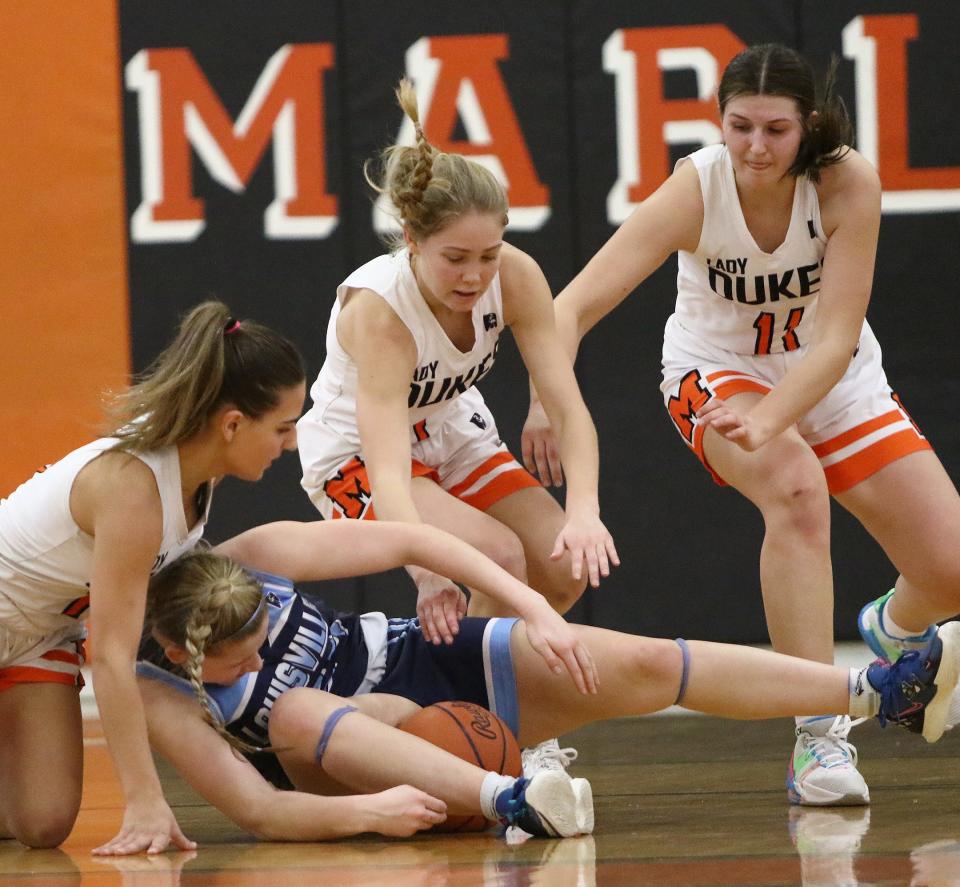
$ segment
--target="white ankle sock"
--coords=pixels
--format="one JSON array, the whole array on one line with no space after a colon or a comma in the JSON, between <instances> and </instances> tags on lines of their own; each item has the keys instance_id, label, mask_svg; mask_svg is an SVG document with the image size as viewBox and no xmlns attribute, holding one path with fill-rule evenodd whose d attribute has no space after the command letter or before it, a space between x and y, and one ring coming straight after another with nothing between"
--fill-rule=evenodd
<instances>
[{"instance_id":1,"label":"white ankle sock","mask_svg":"<svg viewBox=\"0 0 960 887\"><path fill-rule=\"evenodd\" d=\"M850 668L848 681L849 699L849 713L853 718L870 717L875 716L879 710L880 700L879 692L872 686L867 678L868 667L861 668Z\"/></svg>"},{"instance_id":2,"label":"white ankle sock","mask_svg":"<svg viewBox=\"0 0 960 887\"><path fill-rule=\"evenodd\" d=\"M499 818L495 808L496 797L503 791L512 788L516 781L515 777L507 776L491 771L486 774L481 786L480 795L480 805L482 814L489 820L495 821Z\"/></svg>"}]
</instances>

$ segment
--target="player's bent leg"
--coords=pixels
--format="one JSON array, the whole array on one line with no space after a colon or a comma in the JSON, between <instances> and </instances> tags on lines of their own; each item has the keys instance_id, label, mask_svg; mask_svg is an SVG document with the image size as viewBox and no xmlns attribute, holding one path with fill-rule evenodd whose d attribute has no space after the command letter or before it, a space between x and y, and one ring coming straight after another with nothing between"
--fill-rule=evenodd
<instances>
[{"instance_id":1,"label":"player's bent leg","mask_svg":"<svg viewBox=\"0 0 960 887\"><path fill-rule=\"evenodd\" d=\"M63 843L72 829L80 806L83 762L82 725L77 687L71 685L52 683L18 684L0 693L0 830L31 848L51 848ZM57 790L39 791L41 785L55 786Z\"/></svg>"},{"instance_id":2,"label":"player's bent leg","mask_svg":"<svg viewBox=\"0 0 960 887\"><path fill-rule=\"evenodd\" d=\"M409 784L445 801L451 813L482 815L542 836L568 836L580 833L586 826L571 781L564 773L539 774L530 780L487 772L422 739L370 718L344 699L319 691L298 687L279 696L271 716L271 742L284 743L299 750L299 760L291 760L290 748L279 753L285 769L299 790L318 791L324 787L304 766L304 750L312 748L313 770L323 769L340 784L361 792L379 791L401 784Z\"/></svg>"},{"instance_id":3,"label":"player's bent leg","mask_svg":"<svg viewBox=\"0 0 960 887\"><path fill-rule=\"evenodd\" d=\"M528 487L514 492L489 506L486 513L511 529L521 542L525 558L528 584L545 596L557 611L563 613L570 609L582 595L587 583L586 567L580 579L573 579L571 560L568 552L556 562L550 558L557 537L566 522L565 512L547 490L541 487Z\"/></svg>"},{"instance_id":4,"label":"player's bent leg","mask_svg":"<svg viewBox=\"0 0 960 887\"><path fill-rule=\"evenodd\" d=\"M527 565L521 540L513 530L493 517L459 500L426 478L414 478L411 483L411 494L423 521L453 534L476 548L521 581L527 582ZM501 611L483 595L474 594L469 615L511 615Z\"/></svg>"},{"instance_id":5,"label":"player's bent leg","mask_svg":"<svg viewBox=\"0 0 960 887\"><path fill-rule=\"evenodd\" d=\"M319 780L318 770L353 791L368 792L380 791L402 784L409 784L446 801L455 813L479 813L478 800L484 771L417 737L380 722L358 710L354 703L362 697L346 699L314 689L297 688L285 692L275 701L270 720L270 740L279 748L278 755L285 770L299 790L321 793L326 783Z\"/></svg>"},{"instance_id":6,"label":"player's bent leg","mask_svg":"<svg viewBox=\"0 0 960 887\"><path fill-rule=\"evenodd\" d=\"M754 453L747 453L709 429L704 436L704 454L715 471L757 506L763 517L765 530L760 559L761 585L769 634L775 650L828 664L833 661L833 590L830 548L830 506L826 478L817 456L795 429L789 429ZM788 798L797 803L849 804L869 802L869 791L857 768L856 748L848 741L849 719L836 719L815 711L814 717L796 720L797 735L787 774ZM828 779L830 788L823 792L816 782ZM738 397L756 399L756 395L745 394Z\"/></svg>"},{"instance_id":7,"label":"player's bent leg","mask_svg":"<svg viewBox=\"0 0 960 887\"><path fill-rule=\"evenodd\" d=\"M830 549L830 502L823 471L815 454L795 430L789 429L754 453L747 453L709 429L705 435L704 450L712 468L759 509L764 521L765 532L760 557L760 574L765 612L772 644L780 652L824 662L833 662L833 591Z\"/></svg>"},{"instance_id":8,"label":"player's bent leg","mask_svg":"<svg viewBox=\"0 0 960 887\"><path fill-rule=\"evenodd\" d=\"M892 462L847 491L836 495L837 501L855 516L878 542L901 573L895 592L876 615L900 627L904 636L922 636L932 623L955 616L960 610L960 561L955 554L960 548L960 496L933 450L925 450L907 455ZM917 648L923 641L902 645L904 649Z\"/></svg>"}]
</instances>

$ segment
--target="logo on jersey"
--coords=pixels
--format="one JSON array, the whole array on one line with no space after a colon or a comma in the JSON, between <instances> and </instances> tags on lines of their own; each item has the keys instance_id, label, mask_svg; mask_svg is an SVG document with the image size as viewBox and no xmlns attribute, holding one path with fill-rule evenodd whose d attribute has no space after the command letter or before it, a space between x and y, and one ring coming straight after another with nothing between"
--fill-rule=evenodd
<instances>
[{"instance_id":1,"label":"logo on jersey","mask_svg":"<svg viewBox=\"0 0 960 887\"><path fill-rule=\"evenodd\" d=\"M475 412L471 417L470 421L482 430L486 429L487 423L480 414Z\"/></svg>"},{"instance_id":2,"label":"logo on jersey","mask_svg":"<svg viewBox=\"0 0 960 887\"><path fill-rule=\"evenodd\" d=\"M436 372L439 363L435 361L415 369L408 399L408 409L419 408L433 405L453 398L464 393L488 373L492 369L499 343L495 343L494 347L476 366L472 367L465 373L437 379Z\"/></svg>"},{"instance_id":3,"label":"logo on jersey","mask_svg":"<svg viewBox=\"0 0 960 887\"><path fill-rule=\"evenodd\" d=\"M748 258L724 258L706 259L708 283L711 289L724 299L748 305L755 305L810 296L819 292L821 262L805 265L779 273L774 272L750 276L746 272Z\"/></svg>"},{"instance_id":4,"label":"logo on jersey","mask_svg":"<svg viewBox=\"0 0 960 887\"><path fill-rule=\"evenodd\" d=\"M496 328L498 324L497 313L488 313L483 315L484 330L488 331Z\"/></svg>"},{"instance_id":5,"label":"logo on jersey","mask_svg":"<svg viewBox=\"0 0 960 887\"><path fill-rule=\"evenodd\" d=\"M323 484L323 492L334 504L342 516L352 519L363 519L370 504L371 494L363 460L359 457L354 457L348 462L332 477Z\"/></svg>"}]
</instances>

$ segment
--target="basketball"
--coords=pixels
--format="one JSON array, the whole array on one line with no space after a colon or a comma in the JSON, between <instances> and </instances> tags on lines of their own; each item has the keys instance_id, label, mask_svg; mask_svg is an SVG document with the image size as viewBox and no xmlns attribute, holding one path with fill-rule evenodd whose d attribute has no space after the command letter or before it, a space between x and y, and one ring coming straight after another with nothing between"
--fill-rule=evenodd
<instances>
[{"instance_id":1,"label":"basketball","mask_svg":"<svg viewBox=\"0 0 960 887\"><path fill-rule=\"evenodd\" d=\"M520 749L509 727L495 714L474 703L459 701L436 703L417 712L400 725L400 729L419 737L485 770L518 777L522 771ZM490 824L483 816L448 816L447 820L431 830L441 832L474 832L486 830Z\"/></svg>"}]
</instances>

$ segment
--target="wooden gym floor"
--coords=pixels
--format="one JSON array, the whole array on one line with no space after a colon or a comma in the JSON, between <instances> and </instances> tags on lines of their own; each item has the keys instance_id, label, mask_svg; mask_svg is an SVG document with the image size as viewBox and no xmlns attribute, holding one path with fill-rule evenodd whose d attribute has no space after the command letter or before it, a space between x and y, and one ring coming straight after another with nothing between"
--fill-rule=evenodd
<instances>
[{"instance_id":1,"label":"wooden gym floor","mask_svg":"<svg viewBox=\"0 0 960 887\"><path fill-rule=\"evenodd\" d=\"M960 735L949 734L933 747L905 731L866 723L853 732L874 802L870 808L828 809L790 808L782 785L792 738L790 721L742 723L695 716L623 719L586 728L564 738L581 752L574 772L593 780L597 822L594 836L562 841L532 840L511 846L500 835L424 836L403 840L364 837L335 844L300 845L256 842L199 799L161 762L166 791L185 833L200 843L197 852L99 860L88 852L117 831L121 815L120 796L96 722L88 722L84 803L75 829L61 850L28 851L11 841L0 841L0 884L53 887L120 885L127 887L190 887L194 885L364 885L368 887L516 887L540 884L544 887L762 885L960 887ZM37 791L56 791L54 786L38 786Z\"/></svg>"}]
</instances>

